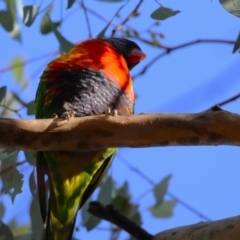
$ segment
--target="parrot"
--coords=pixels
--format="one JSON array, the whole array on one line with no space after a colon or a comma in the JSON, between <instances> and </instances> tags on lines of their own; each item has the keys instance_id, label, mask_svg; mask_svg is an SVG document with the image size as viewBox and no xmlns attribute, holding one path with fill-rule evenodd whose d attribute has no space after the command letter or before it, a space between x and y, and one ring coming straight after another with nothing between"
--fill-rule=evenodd
<instances>
[{"instance_id":1,"label":"parrot","mask_svg":"<svg viewBox=\"0 0 240 240\"><path fill-rule=\"evenodd\" d=\"M67 53L58 57L50 62L42 73L36 95L36 119L42 119L56 117L65 118L90 116L102 114L128 115L132 114L134 109L135 97L133 89L133 83L130 74L130 70L146 57L146 56L135 42L127 39L113 38L103 38L89 39L77 44ZM102 178L108 170L111 164L117 149L113 148L82 152L58 151L40 151L36 153L36 161L37 183L41 216L45 227L45 239L50 240L68 240L72 239L77 213L99 184ZM46 192L45 181L46 174L49 182L49 194Z\"/></svg>"}]
</instances>

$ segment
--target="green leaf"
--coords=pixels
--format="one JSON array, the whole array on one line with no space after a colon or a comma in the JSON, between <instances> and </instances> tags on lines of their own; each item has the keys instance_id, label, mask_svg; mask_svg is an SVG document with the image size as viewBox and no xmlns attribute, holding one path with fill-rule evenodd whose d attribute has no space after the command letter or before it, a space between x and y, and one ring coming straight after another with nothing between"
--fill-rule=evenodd
<instances>
[{"instance_id":1,"label":"green leaf","mask_svg":"<svg viewBox=\"0 0 240 240\"><path fill-rule=\"evenodd\" d=\"M29 231L31 230L31 226L28 224L23 224L25 225L21 225L14 229L15 239L20 240L31 240L34 238L30 238L31 234L30 236Z\"/></svg>"},{"instance_id":2,"label":"green leaf","mask_svg":"<svg viewBox=\"0 0 240 240\"><path fill-rule=\"evenodd\" d=\"M154 194L156 199L156 203L155 205L156 207L162 204L163 203L163 199L166 193L168 186L169 181L171 177L171 175L168 175L168 176L164 178L161 182L154 187Z\"/></svg>"},{"instance_id":3,"label":"green leaf","mask_svg":"<svg viewBox=\"0 0 240 240\"><path fill-rule=\"evenodd\" d=\"M26 26L31 26L35 19L38 13L39 8L37 8L39 7L34 5L30 5L28 6L24 6L23 9L23 21Z\"/></svg>"},{"instance_id":4,"label":"green leaf","mask_svg":"<svg viewBox=\"0 0 240 240\"><path fill-rule=\"evenodd\" d=\"M14 27L12 31L10 32L10 36L14 39L20 41L21 41L20 28L17 22L15 20L14 25Z\"/></svg>"},{"instance_id":5,"label":"green leaf","mask_svg":"<svg viewBox=\"0 0 240 240\"><path fill-rule=\"evenodd\" d=\"M13 28L10 32L10 36L14 39L20 41L21 39L20 32L20 28L17 20L16 11L15 2L16 4L15 0L10 0L6 1L7 3L7 8L11 13L14 20L13 27Z\"/></svg>"},{"instance_id":6,"label":"green leaf","mask_svg":"<svg viewBox=\"0 0 240 240\"><path fill-rule=\"evenodd\" d=\"M17 157L18 152L15 150L2 150L4 149L0 150L0 158L1 166L1 170L3 170L10 167L16 163Z\"/></svg>"},{"instance_id":7,"label":"green leaf","mask_svg":"<svg viewBox=\"0 0 240 240\"><path fill-rule=\"evenodd\" d=\"M53 31L51 26L48 20L48 23L43 23L45 24L41 25L41 33L43 34L47 34L52 32ZM53 23L56 28L61 25L61 21L56 21L58 22L53 22Z\"/></svg>"},{"instance_id":8,"label":"green leaf","mask_svg":"<svg viewBox=\"0 0 240 240\"><path fill-rule=\"evenodd\" d=\"M101 221L101 219L96 217L92 215L87 212L91 198L89 198L85 203L82 208L82 225L85 226L88 231L90 231L96 227Z\"/></svg>"},{"instance_id":9,"label":"green leaf","mask_svg":"<svg viewBox=\"0 0 240 240\"><path fill-rule=\"evenodd\" d=\"M175 11L169 8L168 8L161 6L161 7L154 11L151 15L152 18L158 20L164 20L170 17L177 15L177 14L181 12L179 10L175 10Z\"/></svg>"},{"instance_id":10,"label":"green leaf","mask_svg":"<svg viewBox=\"0 0 240 240\"><path fill-rule=\"evenodd\" d=\"M29 188L33 198L35 197L37 188L35 181L34 172L34 168L29 177Z\"/></svg>"},{"instance_id":11,"label":"green leaf","mask_svg":"<svg viewBox=\"0 0 240 240\"><path fill-rule=\"evenodd\" d=\"M237 53L235 52L240 51L240 33L239 33L235 43L233 49L232 53Z\"/></svg>"},{"instance_id":12,"label":"green leaf","mask_svg":"<svg viewBox=\"0 0 240 240\"><path fill-rule=\"evenodd\" d=\"M102 180L101 187L100 192L99 192L97 200L103 204L110 204L113 197L114 191L114 184L113 179L109 176L107 176L104 180L103 182Z\"/></svg>"},{"instance_id":13,"label":"green leaf","mask_svg":"<svg viewBox=\"0 0 240 240\"><path fill-rule=\"evenodd\" d=\"M16 195L22 192L23 179L23 175L20 173L16 167L17 152L15 151L9 154L4 154L2 151L0 155L1 159L0 164L1 162L1 169L3 173L1 176L2 179L3 189L2 188L3 193L7 194L7 193L11 195L12 202L14 202Z\"/></svg>"},{"instance_id":14,"label":"green leaf","mask_svg":"<svg viewBox=\"0 0 240 240\"><path fill-rule=\"evenodd\" d=\"M25 63L23 58L20 56L15 57L10 63L10 66L14 77L17 81L20 84L24 84L26 79L24 73L24 63Z\"/></svg>"},{"instance_id":15,"label":"green leaf","mask_svg":"<svg viewBox=\"0 0 240 240\"><path fill-rule=\"evenodd\" d=\"M35 105L35 101L33 100L34 101L30 101L27 105L27 115L35 115L36 110Z\"/></svg>"},{"instance_id":16,"label":"green leaf","mask_svg":"<svg viewBox=\"0 0 240 240\"><path fill-rule=\"evenodd\" d=\"M68 0L67 10L68 9L70 9L74 3L76 1L74 0Z\"/></svg>"},{"instance_id":17,"label":"green leaf","mask_svg":"<svg viewBox=\"0 0 240 240\"><path fill-rule=\"evenodd\" d=\"M17 150L13 149L6 149L2 151L4 152L3 153L7 155L11 154L12 153L17 153Z\"/></svg>"},{"instance_id":18,"label":"green leaf","mask_svg":"<svg viewBox=\"0 0 240 240\"><path fill-rule=\"evenodd\" d=\"M34 157L32 152L28 151L24 151L24 154L27 161L30 165L35 166L36 166L36 164L35 157Z\"/></svg>"},{"instance_id":19,"label":"green leaf","mask_svg":"<svg viewBox=\"0 0 240 240\"><path fill-rule=\"evenodd\" d=\"M34 236L30 239L41 239L40 236L42 236L44 230L41 217L40 210L38 202L38 195L36 194L34 194L34 196L31 202L30 209L31 228L33 235Z\"/></svg>"},{"instance_id":20,"label":"green leaf","mask_svg":"<svg viewBox=\"0 0 240 240\"><path fill-rule=\"evenodd\" d=\"M61 51L65 52L65 53L69 52L74 45L75 44L73 44L69 41L58 31L56 27L51 20L49 16L48 15L50 25L51 25L52 30L54 33L59 43L60 43L60 47Z\"/></svg>"},{"instance_id":21,"label":"green leaf","mask_svg":"<svg viewBox=\"0 0 240 240\"><path fill-rule=\"evenodd\" d=\"M3 10L1 11L0 12L0 22L3 27L6 31L11 32L13 30L14 24L14 19L11 12L7 10L8 11Z\"/></svg>"},{"instance_id":22,"label":"green leaf","mask_svg":"<svg viewBox=\"0 0 240 240\"><path fill-rule=\"evenodd\" d=\"M0 202L0 219L4 219L3 218L5 214L5 211L6 209L2 202ZM1 240L1 236L0 238Z\"/></svg>"},{"instance_id":23,"label":"green leaf","mask_svg":"<svg viewBox=\"0 0 240 240\"><path fill-rule=\"evenodd\" d=\"M105 34L108 28L114 19L119 13L121 10L129 1L126 2L126 3L119 8L113 17L103 29L97 36L97 38L104 38L105 36Z\"/></svg>"},{"instance_id":24,"label":"green leaf","mask_svg":"<svg viewBox=\"0 0 240 240\"><path fill-rule=\"evenodd\" d=\"M0 222L0 239L3 240L14 240L14 236L9 227L1 221Z\"/></svg>"},{"instance_id":25,"label":"green leaf","mask_svg":"<svg viewBox=\"0 0 240 240\"><path fill-rule=\"evenodd\" d=\"M6 95L6 90L7 90L6 86L2 86L4 87L0 87L0 104L5 97Z\"/></svg>"},{"instance_id":26,"label":"green leaf","mask_svg":"<svg viewBox=\"0 0 240 240\"><path fill-rule=\"evenodd\" d=\"M240 1L238 0L219 0L219 1L223 7L224 8L230 13L238 17L240 17Z\"/></svg>"},{"instance_id":27,"label":"green leaf","mask_svg":"<svg viewBox=\"0 0 240 240\"><path fill-rule=\"evenodd\" d=\"M131 202L131 197L129 191L128 183L126 182L125 182L122 187L118 188L116 192L116 196L112 199L112 203L116 209L126 216L130 219L138 224L141 224L141 216L139 210L138 211L139 206Z\"/></svg>"},{"instance_id":28,"label":"green leaf","mask_svg":"<svg viewBox=\"0 0 240 240\"><path fill-rule=\"evenodd\" d=\"M47 34L51 32L52 32L52 28L49 21L48 16L50 16L51 12L53 8L53 4L50 4L47 9L42 19L40 26L40 30L42 34ZM53 22L53 25L54 23L55 27L57 27L61 24L61 21L57 21L59 22Z\"/></svg>"},{"instance_id":29,"label":"green leaf","mask_svg":"<svg viewBox=\"0 0 240 240\"><path fill-rule=\"evenodd\" d=\"M14 203L14 198L15 200L16 195L22 193L23 179L23 174L20 173L16 167L12 167L8 172L3 174L2 176L2 180L4 184L3 191L6 195L6 193L10 193L12 202ZM13 191L9 191L12 189L13 189Z\"/></svg>"},{"instance_id":30,"label":"green leaf","mask_svg":"<svg viewBox=\"0 0 240 240\"><path fill-rule=\"evenodd\" d=\"M139 210L139 206L137 203L136 205L132 204L128 214L128 218L129 218L136 223L140 225L142 224L141 215Z\"/></svg>"},{"instance_id":31,"label":"green leaf","mask_svg":"<svg viewBox=\"0 0 240 240\"><path fill-rule=\"evenodd\" d=\"M154 206L150 207L150 210L152 214L154 217L163 218L171 217L173 214L173 209L176 204L177 203L173 200L168 200L170 201L166 201L161 204L162 205Z\"/></svg>"},{"instance_id":32,"label":"green leaf","mask_svg":"<svg viewBox=\"0 0 240 240\"><path fill-rule=\"evenodd\" d=\"M13 0L9 0L7 1L6 2L7 6L7 10L4 10L0 11L0 22L4 29L9 32L10 35L13 39L21 41L20 33L20 29L17 20L16 16L15 1Z\"/></svg>"}]
</instances>

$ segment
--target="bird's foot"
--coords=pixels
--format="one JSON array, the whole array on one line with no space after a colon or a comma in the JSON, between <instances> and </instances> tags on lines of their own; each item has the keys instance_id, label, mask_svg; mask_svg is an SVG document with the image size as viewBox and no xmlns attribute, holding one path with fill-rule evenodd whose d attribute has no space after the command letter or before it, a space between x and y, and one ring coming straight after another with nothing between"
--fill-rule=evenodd
<instances>
[{"instance_id":1,"label":"bird's foot","mask_svg":"<svg viewBox=\"0 0 240 240\"><path fill-rule=\"evenodd\" d=\"M105 112L106 115L111 115L111 109L109 107Z\"/></svg>"},{"instance_id":2,"label":"bird's foot","mask_svg":"<svg viewBox=\"0 0 240 240\"><path fill-rule=\"evenodd\" d=\"M111 110L111 108L108 108L105 113L106 115L113 116L117 116L118 114L118 110L116 109Z\"/></svg>"},{"instance_id":3,"label":"bird's foot","mask_svg":"<svg viewBox=\"0 0 240 240\"><path fill-rule=\"evenodd\" d=\"M58 115L54 113L52 116L54 118L58 118Z\"/></svg>"},{"instance_id":4,"label":"bird's foot","mask_svg":"<svg viewBox=\"0 0 240 240\"><path fill-rule=\"evenodd\" d=\"M112 114L113 116L117 116L118 114L118 110L117 109L113 109Z\"/></svg>"},{"instance_id":5,"label":"bird's foot","mask_svg":"<svg viewBox=\"0 0 240 240\"><path fill-rule=\"evenodd\" d=\"M74 118L76 116L76 112L72 110L70 110L65 112L61 115L61 119L62 118L69 121L70 118Z\"/></svg>"}]
</instances>

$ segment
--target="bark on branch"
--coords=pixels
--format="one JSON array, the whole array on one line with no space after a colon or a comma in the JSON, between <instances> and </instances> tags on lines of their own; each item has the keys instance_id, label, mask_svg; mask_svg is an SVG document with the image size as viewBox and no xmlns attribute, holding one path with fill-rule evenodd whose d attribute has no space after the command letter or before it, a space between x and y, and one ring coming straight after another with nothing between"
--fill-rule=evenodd
<instances>
[{"instance_id":1,"label":"bark on branch","mask_svg":"<svg viewBox=\"0 0 240 240\"><path fill-rule=\"evenodd\" d=\"M236 240L240 239L240 216L235 216L237 217L233 217L212 222L200 222L200 223L187 226L180 227L173 229L167 230L163 232L158 233L152 240L196 240L200 239L205 240Z\"/></svg>"},{"instance_id":2,"label":"bark on branch","mask_svg":"<svg viewBox=\"0 0 240 240\"><path fill-rule=\"evenodd\" d=\"M224 111L214 111L212 112L206 112L195 114L157 114L147 115L143 114L128 116L109 116L103 115L70 119L69 121L61 119L26 120L8 119L0 119L0 148L9 149L36 150L40 151L47 150L85 151L101 149L109 147L142 147L165 146L214 145L240 145L240 115Z\"/></svg>"},{"instance_id":3,"label":"bark on branch","mask_svg":"<svg viewBox=\"0 0 240 240\"><path fill-rule=\"evenodd\" d=\"M116 225L127 232L133 237L139 240L200 240L238 240L240 237L240 216L237 216L229 218L211 222L202 222L195 224L180 227L164 231L159 233L154 236L150 234L145 230L124 216L111 205L107 205L105 206L98 202L91 202L89 206L88 212L100 218L112 223Z\"/></svg>"}]
</instances>

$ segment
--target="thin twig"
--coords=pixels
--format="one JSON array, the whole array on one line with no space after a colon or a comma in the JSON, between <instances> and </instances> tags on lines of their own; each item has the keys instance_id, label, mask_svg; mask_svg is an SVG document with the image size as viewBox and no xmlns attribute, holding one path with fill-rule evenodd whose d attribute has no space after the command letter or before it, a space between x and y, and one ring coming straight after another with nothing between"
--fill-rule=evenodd
<instances>
[{"instance_id":1,"label":"thin twig","mask_svg":"<svg viewBox=\"0 0 240 240\"><path fill-rule=\"evenodd\" d=\"M207 221L211 221L211 219L197 210L175 195L168 191L167 194L169 196L187 209L197 215L201 218ZM131 170L137 174L143 179L148 182L148 183L154 187L155 185L156 187L156 183L152 180L150 178L137 168L136 168L127 161L123 156L118 153L118 155L117 155L124 164Z\"/></svg>"},{"instance_id":2,"label":"thin twig","mask_svg":"<svg viewBox=\"0 0 240 240\"><path fill-rule=\"evenodd\" d=\"M40 55L36 57L34 57L30 59L24 61L20 64L16 65L13 66L15 67L10 66L10 65L4 68L0 69L0 73L1 73L12 70L12 69L19 68L26 65L34 62L45 58L51 55L54 55L59 53L59 51L53 51L55 52L46 53L42 55Z\"/></svg>"},{"instance_id":3,"label":"thin twig","mask_svg":"<svg viewBox=\"0 0 240 240\"><path fill-rule=\"evenodd\" d=\"M116 225L127 232L132 236L137 239L142 240L150 240L154 237L134 222L120 213L120 212L115 209L113 205L107 205L105 206L98 202L94 201L95 202L90 202L88 212L100 218L110 222Z\"/></svg>"},{"instance_id":4,"label":"thin twig","mask_svg":"<svg viewBox=\"0 0 240 240\"><path fill-rule=\"evenodd\" d=\"M212 107L204 111L208 112L206 111L211 111L214 109L212 108L219 107L223 106L229 103L238 99L239 97L240 99L240 93L230 98L228 98L228 99L216 104Z\"/></svg>"},{"instance_id":5,"label":"thin twig","mask_svg":"<svg viewBox=\"0 0 240 240\"><path fill-rule=\"evenodd\" d=\"M109 23L110 21L111 20L107 19L94 10L86 6L85 7L86 11L87 11L96 17L107 23ZM110 24L111 26L116 27L117 25L111 22L111 23ZM79 3L81 4L80 0Z\"/></svg>"},{"instance_id":6,"label":"thin twig","mask_svg":"<svg viewBox=\"0 0 240 240\"><path fill-rule=\"evenodd\" d=\"M176 50L187 47L193 45L201 43L215 43L230 44L234 44L235 42L236 41L229 40L211 39L198 39L200 40L196 40L181 44L174 47L170 47L162 45L158 46L155 47L157 47L166 50L162 53L161 53L155 57L144 67L142 69L139 73L136 74L132 77L133 79L139 76L144 74L154 63L164 56ZM138 40L142 41L148 44L151 44L151 42L145 39L143 39L139 38Z\"/></svg>"},{"instance_id":7,"label":"thin twig","mask_svg":"<svg viewBox=\"0 0 240 240\"><path fill-rule=\"evenodd\" d=\"M24 160L23 161L15 163L8 167L7 167L4 169L0 171L0 175L2 175L6 173L12 169L14 167L19 166L25 163L26 162L28 161Z\"/></svg>"},{"instance_id":8,"label":"thin twig","mask_svg":"<svg viewBox=\"0 0 240 240\"><path fill-rule=\"evenodd\" d=\"M119 25L115 27L112 31L111 37L113 37L117 31L121 30L124 25L135 16L138 12L138 10L143 2L143 0L140 0L133 10L132 11Z\"/></svg>"},{"instance_id":9,"label":"thin twig","mask_svg":"<svg viewBox=\"0 0 240 240\"><path fill-rule=\"evenodd\" d=\"M19 118L22 118L21 114L18 112L24 108L22 106L21 108L17 110L18 109L13 109L7 106L3 105L0 104L0 107L2 107L10 111L15 113Z\"/></svg>"},{"instance_id":10,"label":"thin twig","mask_svg":"<svg viewBox=\"0 0 240 240\"><path fill-rule=\"evenodd\" d=\"M91 30L90 21L88 16L87 9L85 6L84 0L81 0L81 6L84 12L85 17L87 25L88 31L88 35L89 33L88 38L91 39L92 38L92 34Z\"/></svg>"}]
</instances>

